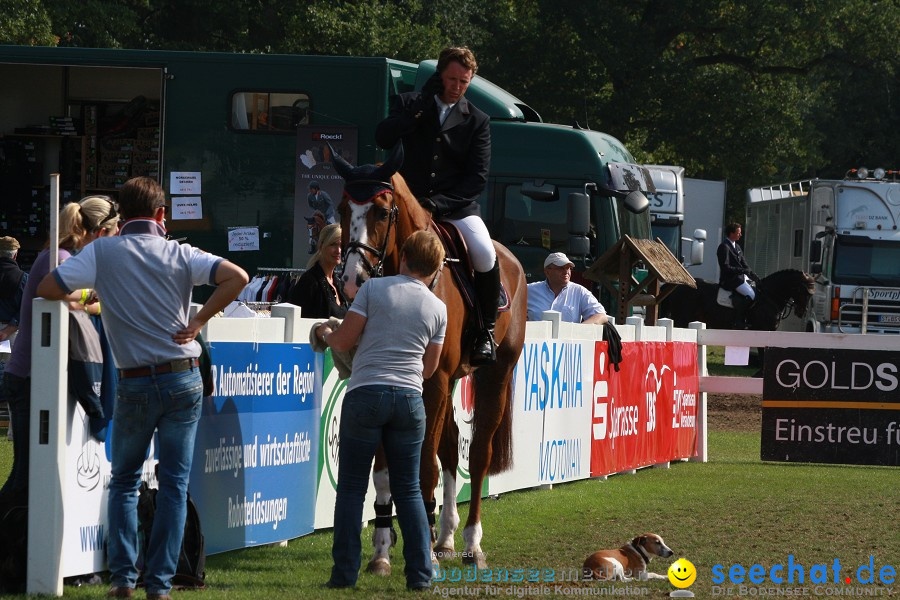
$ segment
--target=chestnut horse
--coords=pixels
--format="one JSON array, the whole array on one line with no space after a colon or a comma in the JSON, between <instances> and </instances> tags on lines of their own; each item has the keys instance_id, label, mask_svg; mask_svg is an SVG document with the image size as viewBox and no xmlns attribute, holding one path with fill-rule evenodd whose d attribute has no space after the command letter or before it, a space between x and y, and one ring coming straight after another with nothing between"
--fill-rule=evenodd
<instances>
[{"instance_id":1,"label":"chestnut horse","mask_svg":"<svg viewBox=\"0 0 900 600\"><path fill-rule=\"evenodd\" d=\"M512 374L523 348L527 312L527 289L523 268L508 249L494 241L500 266L501 280L509 298L510 309L499 314L496 325L497 358L495 363L474 369L468 363L468 354L479 328L473 310L468 308L449 269L444 269L432 291L446 304L448 323L438 369L424 384L423 397L426 410L426 428L422 451L420 479L423 500L432 523L435 557L454 557L454 534L459 524L456 502L456 474L458 463L458 429L453 417L452 392L455 381L473 372L475 401L472 442L469 455L472 493L468 517L463 533L465 545L463 559L482 568L486 565L481 547L481 490L485 476L506 471L512 463ZM431 214L422 207L397 171L402 163L403 147L399 144L385 164L353 166L337 155L332 155L336 169L346 182L339 208L344 253L342 282L346 293L352 297L367 278L398 273L402 243L415 231L433 228ZM373 475L376 491L376 530L373 539L375 553L368 567L369 572L390 573L389 550L391 544L389 479L383 455L380 451L376 457ZM443 471L444 501L440 517L440 537L436 538L433 521L438 471L436 457L440 458Z\"/></svg>"}]
</instances>

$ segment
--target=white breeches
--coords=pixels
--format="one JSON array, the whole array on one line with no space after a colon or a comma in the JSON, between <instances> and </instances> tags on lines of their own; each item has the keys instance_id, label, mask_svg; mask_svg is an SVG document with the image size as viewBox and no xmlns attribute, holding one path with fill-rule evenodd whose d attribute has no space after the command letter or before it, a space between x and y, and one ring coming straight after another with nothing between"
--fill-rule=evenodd
<instances>
[{"instance_id":1,"label":"white breeches","mask_svg":"<svg viewBox=\"0 0 900 600\"><path fill-rule=\"evenodd\" d=\"M457 227L465 241L474 270L478 272L488 272L493 268L496 261L496 253L488 230L482 219L475 214L461 219L445 219Z\"/></svg>"},{"instance_id":2,"label":"white breeches","mask_svg":"<svg viewBox=\"0 0 900 600\"><path fill-rule=\"evenodd\" d=\"M751 285L745 280L743 283L736 287L734 291L740 294L753 300L755 299L755 292Z\"/></svg>"}]
</instances>

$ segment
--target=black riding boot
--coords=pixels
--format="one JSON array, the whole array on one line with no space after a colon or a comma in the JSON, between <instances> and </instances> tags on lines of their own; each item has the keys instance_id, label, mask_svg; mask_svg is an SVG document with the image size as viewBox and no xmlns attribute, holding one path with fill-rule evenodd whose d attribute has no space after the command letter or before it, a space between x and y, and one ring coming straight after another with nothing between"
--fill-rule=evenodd
<instances>
[{"instance_id":1,"label":"black riding boot","mask_svg":"<svg viewBox=\"0 0 900 600\"><path fill-rule=\"evenodd\" d=\"M470 358L470 365L475 366L493 363L496 359L496 347L493 334L498 312L498 303L500 292L500 281L499 264L495 262L494 266L490 271L483 273L475 271L474 276L474 284L477 302L481 313L483 328L477 337Z\"/></svg>"},{"instance_id":2,"label":"black riding boot","mask_svg":"<svg viewBox=\"0 0 900 600\"><path fill-rule=\"evenodd\" d=\"M731 297L734 310L734 321L733 328L742 330L748 328L746 320L746 314L747 310L751 305L753 301L748 297L744 296L738 292L734 292Z\"/></svg>"}]
</instances>

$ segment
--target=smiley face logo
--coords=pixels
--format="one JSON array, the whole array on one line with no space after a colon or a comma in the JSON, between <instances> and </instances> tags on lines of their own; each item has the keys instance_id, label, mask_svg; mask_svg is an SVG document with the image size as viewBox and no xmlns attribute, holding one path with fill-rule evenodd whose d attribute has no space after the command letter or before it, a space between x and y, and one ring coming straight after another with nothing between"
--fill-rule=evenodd
<instances>
[{"instance_id":1,"label":"smiley face logo","mask_svg":"<svg viewBox=\"0 0 900 600\"><path fill-rule=\"evenodd\" d=\"M668 579L673 586L680 588L686 588L692 585L696 579L697 572L693 564L684 558L681 558L671 564L668 570Z\"/></svg>"}]
</instances>

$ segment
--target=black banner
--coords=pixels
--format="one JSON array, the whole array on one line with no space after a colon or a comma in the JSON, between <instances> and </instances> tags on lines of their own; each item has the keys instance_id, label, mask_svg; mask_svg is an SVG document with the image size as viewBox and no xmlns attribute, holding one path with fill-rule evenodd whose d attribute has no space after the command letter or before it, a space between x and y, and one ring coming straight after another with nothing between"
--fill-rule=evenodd
<instances>
[{"instance_id":1,"label":"black banner","mask_svg":"<svg viewBox=\"0 0 900 600\"><path fill-rule=\"evenodd\" d=\"M765 354L761 459L776 461L899 466L900 462L900 352L829 349L767 348Z\"/></svg>"}]
</instances>

